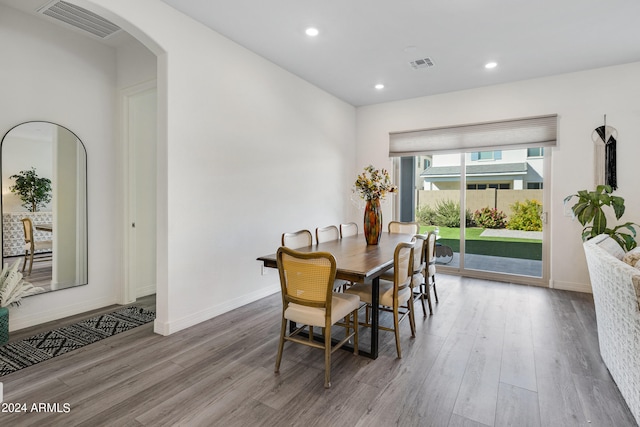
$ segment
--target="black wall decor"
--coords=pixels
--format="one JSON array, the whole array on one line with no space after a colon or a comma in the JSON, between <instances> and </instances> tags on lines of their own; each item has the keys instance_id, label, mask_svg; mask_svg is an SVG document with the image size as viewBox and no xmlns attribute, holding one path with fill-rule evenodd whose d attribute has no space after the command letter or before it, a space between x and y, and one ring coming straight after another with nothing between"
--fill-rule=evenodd
<instances>
[{"instance_id":1,"label":"black wall decor","mask_svg":"<svg viewBox=\"0 0 640 427\"><path fill-rule=\"evenodd\" d=\"M596 175L597 177L604 173L604 184L610 185L614 190L617 189L616 156L616 143L617 129L606 125L606 115L604 115L604 125L596 128L593 133L593 138L596 145L595 155ZM598 146L604 147L604 150L599 150ZM602 184L602 182L596 182L596 184Z\"/></svg>"}]
</instances>

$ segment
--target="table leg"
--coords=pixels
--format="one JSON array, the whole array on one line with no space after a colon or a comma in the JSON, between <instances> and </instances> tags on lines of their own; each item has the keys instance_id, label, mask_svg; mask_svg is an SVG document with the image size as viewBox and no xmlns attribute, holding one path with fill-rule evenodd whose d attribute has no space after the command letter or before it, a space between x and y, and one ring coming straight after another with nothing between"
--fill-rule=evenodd
<instances>
[{"instance_id":1,"label":"table leg","mask_svg":"<svg viewBox=\"0 0 640 427\"><path fill-rule=\"evenodd\" d=\"M379 277L375 277L372 282L372 302L371 317L372 315L371 324L371 344L370 357L375 360L378 356L378 343L379 321Z\"/></svg>"}]
</instances>

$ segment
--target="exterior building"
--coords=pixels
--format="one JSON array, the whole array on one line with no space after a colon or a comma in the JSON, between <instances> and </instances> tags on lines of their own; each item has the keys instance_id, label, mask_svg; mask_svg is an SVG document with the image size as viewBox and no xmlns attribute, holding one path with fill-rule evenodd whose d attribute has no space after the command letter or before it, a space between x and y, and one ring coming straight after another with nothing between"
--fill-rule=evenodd
<instances>
[{"instance_id":1,"label":"exterior building","mask_svg":"<svg viewBox=\"0 0 640 427\"><path fill-rule=\"evenodd\" d=\"M523 149L488 151L465 153L466 173L466 190L474 190L496 189L504 190L543 189L543 148L527 148ZM427 165L419 175L423 189L428 191L435 190L460 190L460 154L454 153L452 154L438 154L431 156L417 157L419 165Z\"/></svg>"}]
</instances>

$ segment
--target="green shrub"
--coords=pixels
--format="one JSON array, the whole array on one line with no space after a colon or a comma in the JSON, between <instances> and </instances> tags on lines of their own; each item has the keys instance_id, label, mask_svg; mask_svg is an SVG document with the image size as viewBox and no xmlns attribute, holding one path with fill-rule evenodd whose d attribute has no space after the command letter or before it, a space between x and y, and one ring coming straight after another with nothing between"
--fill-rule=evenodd
<instances>
[{"instance_id":1,"label":"green shrub","mask_svg":"<svg viewBox=\"0 0 640 427\"><path fill-rule=\"evenodd\" d=\"M537 200L527 200L521 204L519 201L510 206L513 213L507 225L508 229L516 230L535 231L542 231L542 221L541 216L542 210L542 206Z\"/></svg>"},{"instance_id":2,"label":"green shrub","mask_svg":"<svg viewBox=\"0 0 640 427\"><path fill-rule=\"evenodd\" d=\"M460 204L449 200L445 201L440 201L437 203L435 208L434 225L445 227L460 227ZM469 210L466 210L465 220L467 226L471 226L474 224Z\"/></svg>"},{"instance_id":3,"label":"green shrub","mask_svg":"<svg viewBox=\"0 0 640 427\"><path fill-rule=\"evenodd\" d=\"M419 207L416 211L416 221L422 225L434 225L435 215L435 211L427 205L424 205Z\"/></svg>"},{"instance_id":4,"label":"green shrub","mask_svg":"<svg viewBox=\"0 0 640 427\"><path fill-rule=\"evenodd\" d=\"M475 211L473 215L473 219L478 226L480 227L492 229L498 229L505 228L507 223L506 220L506 215L505 213L494 208L486 207Z\"/></svg>"}]
</instances>

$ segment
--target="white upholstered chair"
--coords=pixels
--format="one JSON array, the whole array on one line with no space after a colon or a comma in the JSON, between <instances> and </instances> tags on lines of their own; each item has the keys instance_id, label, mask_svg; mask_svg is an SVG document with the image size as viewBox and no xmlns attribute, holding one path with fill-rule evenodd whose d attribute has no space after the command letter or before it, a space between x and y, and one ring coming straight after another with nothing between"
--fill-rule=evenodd
<instances>
[{"instance_id":1,"label":"white upholstered chair","mask_svg":"<svg viewBox=\"0 0 640 427\"><path fill-rule=\"evenodd\" d=\"M419 234L420 228L419 223L415 222L408 222L390 221L388 225L388 231L391 233Z\"/></svg>"},{"instance_id":2,"label":"white upholstered chair","mask_svg":"<svg viewBox=\"0 0 640 427\"><path fill-rule=\"evenodd\" d=\"M316 234L316 242L321 243L334 240L339 240L340 234L338 227L333 225L324 227L316 228L315 232Z\"/></svg>"},{"instance_id":3,"label":"white upholstered chair","mask_svg":"<svg viewBox=\"0 0 640 427\"><path fill-rule=\"evenodd\" d=\"M310 231L305 229L294 232L286 232L282 234L281 242L282 246L284 246L295 249L312 245L312 235Z\"/></svg>"},{"instance_id":4,"label":"white upholstered chair","mask_svg":"<svg viewBox=\"0 0 640 427\"><path fill-rule=\"evenodd\" d=\"M340 234L341 238L357 235L358 233L358 227L356 223L350 222L351 223L346 223L340 224Z\"/></svg>"}]
</instances>

